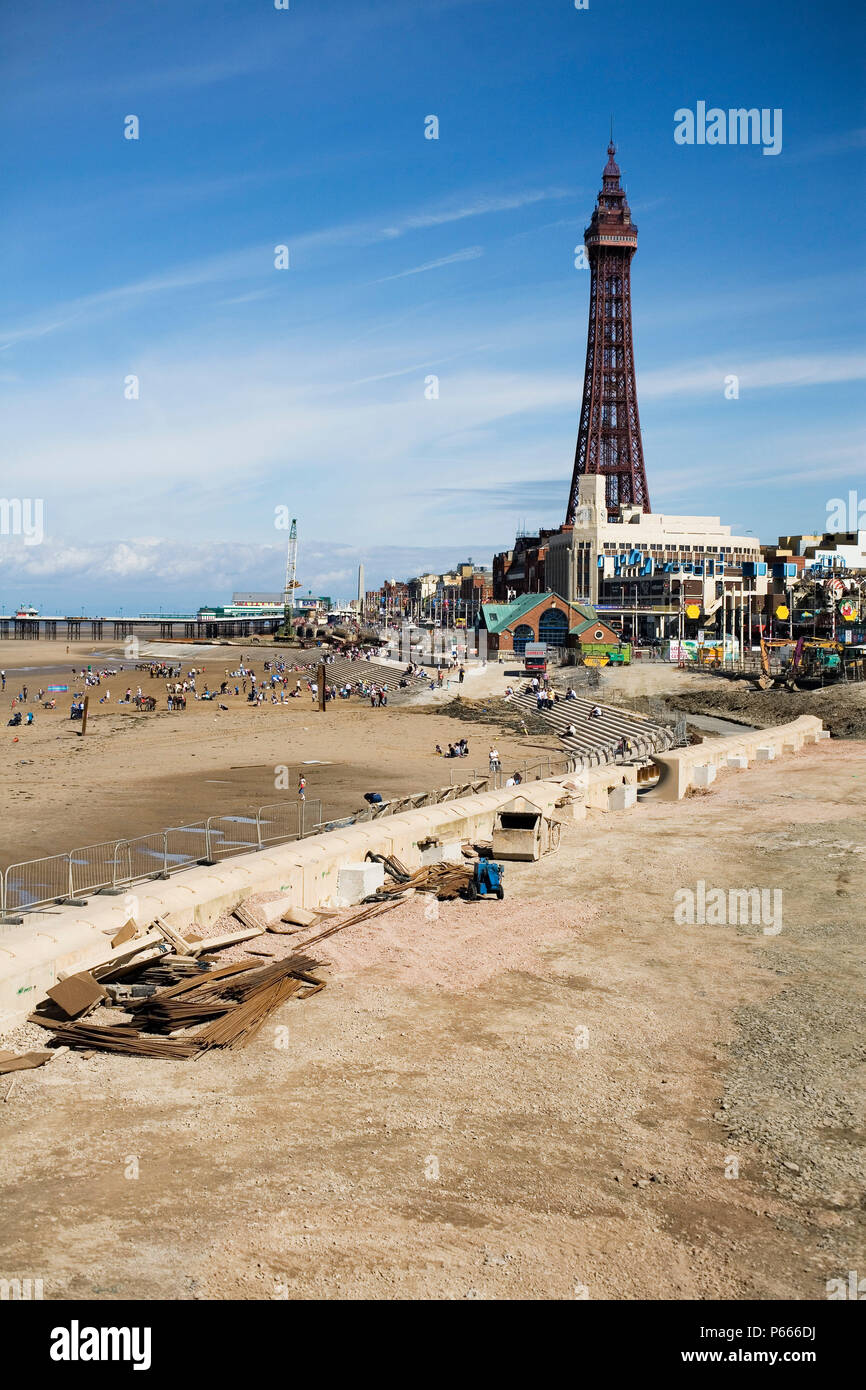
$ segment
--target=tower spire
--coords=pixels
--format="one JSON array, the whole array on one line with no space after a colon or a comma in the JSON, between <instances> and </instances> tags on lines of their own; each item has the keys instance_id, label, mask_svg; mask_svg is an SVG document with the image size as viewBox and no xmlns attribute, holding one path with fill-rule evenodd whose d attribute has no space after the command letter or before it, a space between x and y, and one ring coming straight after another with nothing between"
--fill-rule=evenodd
<instances>
[{"instance_id":1,"label":"tower spire","mask_svg":"<svg viewBox=\"0 0 866 1390\"><path fill-rule=\"evenodd\" d=\"M651 510L645 472L636 390L631 318L630 265L637 246L637 232L621 182L611 124L611 138L596 205L584 236L591 271L589 321L582 407L566 522L573 523L578 502L579 478L587 474L605 475L608 512L612 515L620 505L640 505L646 513Z\"/></svg>"}]
</instances>

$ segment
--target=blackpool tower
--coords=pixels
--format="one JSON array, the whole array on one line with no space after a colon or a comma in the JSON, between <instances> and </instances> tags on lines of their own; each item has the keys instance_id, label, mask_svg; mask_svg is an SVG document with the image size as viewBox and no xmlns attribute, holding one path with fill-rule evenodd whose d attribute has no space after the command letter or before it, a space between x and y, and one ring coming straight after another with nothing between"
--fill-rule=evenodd
<instances>
[{"instance_id":1,"label":"blackpool tower","mask_svg":"<svg viewBox=\"0 0 866 1390\"><path fill-rule=\"evenodd\" d=\"M636 390L631 316L630 265L637 246L637 227L632 221L615 158L616 148L611 140L602 185L591 220L584 234L591 275L588 334L582 406L566 524L574 524L580 477L589 474L605 475L607 507L611 515L619 505L640 506L645 513L651 511L645 472Z\"/></svg>"}]
</instances>

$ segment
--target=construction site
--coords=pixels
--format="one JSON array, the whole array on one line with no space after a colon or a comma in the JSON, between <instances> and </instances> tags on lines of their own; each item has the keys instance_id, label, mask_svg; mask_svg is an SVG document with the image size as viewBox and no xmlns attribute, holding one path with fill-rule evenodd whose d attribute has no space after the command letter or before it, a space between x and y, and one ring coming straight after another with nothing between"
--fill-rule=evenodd
<instances>
[{"instance_id":1,"label":"construction site","mask_svg":"<svg viewBox=\"0 0 866 1390\"><path fill-rule=\"evenodd\" d=\"M10 412L7 475L33 496L0 498L0 753L0 1303L17 1303L15 1330L38 1372L97 1360L169 1377L249 1381L254 1355L286 1327L273 1303L613 1304L577 1324L590 1353L625 1375L694 1362L811 1362L828 1380L856 1335L828 1302L866 1300L866 1072L863 1047L866 868L866 500L855 476L864 361L856 285L859 34L846 17L750 5L723 26L707 7L559 5L399 4L110 6L90 0L61 28L21 5L9 12L10 285L0 378ZM828 228L824 268L794 229Z\"/></svg>"},{"instance_id":2,"label":"construction site","mask_svg":"<svg viewBox=\"0 0 866 1390\"><path fill-rule=\"evenodd\" d=\"M721 678L650 667L594 677L589 690L567 668L548 685L559 696L549 710L505 668L488 666L433 694L423 673L383 712L360 700L230 713L242 782L231 784L220 733L200 714L175 752L171 716L112 715L48 748L58 800L112 765L115 738L156 774L165 742L173 781L183 783L183 759L195 757L198 796L209 777L221 802L241 785L260 797L262 772L293 726L303 735L316 822L270 837L276 816L211 818L209 852L167 850L160 862L113 846L109 858L70 847L63 869L73 887L47 903L10 897L22 870L7 871L0 985L0 1119L16 1133L2 1164L15 1202L4 1223L5 1267L23 1280L37 1272L49 1298L656 1298L820 1298L836 1271L855 1267L863 1237L858 1048L865 744L831 737L815 714L766 725L699 720ZM675 894L710 891L739 908L682 921ZM784 912L763 914L757 884L779 886ZM451 761L431 749L469 738L470 757Z\"/></svg>"}]
</instances>

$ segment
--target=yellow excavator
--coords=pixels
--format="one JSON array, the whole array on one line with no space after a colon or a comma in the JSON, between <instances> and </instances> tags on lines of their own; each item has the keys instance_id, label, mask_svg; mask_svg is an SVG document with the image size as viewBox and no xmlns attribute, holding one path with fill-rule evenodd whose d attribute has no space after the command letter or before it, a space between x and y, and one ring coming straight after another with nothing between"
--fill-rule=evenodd
<instances>
[{"instance_id":1,"label":"yellow excavator","mask_svg":"<svg viewBox=\"0 0 866 1390\"><path fill-rule=\"evenodd\" d=\"M761 673L757 682L759 689L769 690L776 681L770 670L770 653L771 649L793 648L792 656L780 673L782 682L790 689L794 689L800 681L824 681L838 679L842 674L843 645L834 640L821 638L786 638L766 639L762 637L760 641L761 655Z\"/></svg>"}]
</instances>

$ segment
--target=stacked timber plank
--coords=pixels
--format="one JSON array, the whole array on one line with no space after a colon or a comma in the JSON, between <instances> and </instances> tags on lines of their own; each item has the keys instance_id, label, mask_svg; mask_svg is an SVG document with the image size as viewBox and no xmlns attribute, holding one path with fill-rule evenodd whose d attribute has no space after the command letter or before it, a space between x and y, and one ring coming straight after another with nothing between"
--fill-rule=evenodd
<instances>
[{"instance_id":1,"label":"stacked timber plank","mask_svg":"<svg viewBox=\"0 0 866 1390\"><path fill-rule=\"evenodd\" d=\"M393 898L412 891L435 894L438 899L445 900L456 898L468 888L474 874L473 866L466 863L438 862L420 867L412 873L401 873L398 881L381 888L376 896L382 899Z\"/></svg>"},{"instance_id":2,"label":"stacked timber plank","mask_svg":"<svg viewBox=\"0 0 866 1390\"><path fill-rule=\"evenodd\" d=\"M307 998L324 987L324 982L308 971L317 962L294 955L265 967L254 961L236 962L213 971L203 967L198 976L193 975L146 997L128 1001L124 1008L133 1015L133 1021L106 1025L87 1022L63 1022L38 1013L29 1016L68 1046L157 1058L188 1059L213 1048L244 1048L270 1015L290 997Z\"/></svg>"}]
</instances>

